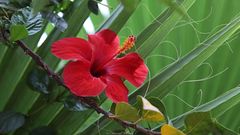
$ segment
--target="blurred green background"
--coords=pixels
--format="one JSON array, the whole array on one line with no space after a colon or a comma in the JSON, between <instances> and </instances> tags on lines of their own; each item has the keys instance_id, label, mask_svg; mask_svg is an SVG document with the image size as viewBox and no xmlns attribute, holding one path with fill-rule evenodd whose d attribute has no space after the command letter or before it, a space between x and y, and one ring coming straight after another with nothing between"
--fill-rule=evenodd
<instances>
[{"instance_id":1,"label":"blurred green background","mask_svg":"<svg viewBox=\"0 0 240 135\"><path fill-rule=\"evenodd\" d=\"M239 47L240 39L240 33L235 33L235 35L219 48L215 54L213 55L188 78L169 95L164 100L168 112L172 118L173 117L178 115L199 105L215 98L228 90L237 86L240 82L240 45ZM188 12L189 15L192 19L192 21L186 21L182 20L172 31L164 42L160 43L158 48L150 55L147 62L152 77L166 66L176 60L190 51L211 34L215 32L225 24L227 23L240 13L240 0L197 0ZM122 40L131 34L136 35L160 14L167 6L157 0L145 1L143 0L120 33ZM240 109L240 103L217 119L227 127L238 131L240 124L238 116ZM99 25L98 19L97 18L95 27ZM113 1L110 0L109 4L114 5ZM94 23L96 16L92 16Z\"/></svg>"}]
</instances>

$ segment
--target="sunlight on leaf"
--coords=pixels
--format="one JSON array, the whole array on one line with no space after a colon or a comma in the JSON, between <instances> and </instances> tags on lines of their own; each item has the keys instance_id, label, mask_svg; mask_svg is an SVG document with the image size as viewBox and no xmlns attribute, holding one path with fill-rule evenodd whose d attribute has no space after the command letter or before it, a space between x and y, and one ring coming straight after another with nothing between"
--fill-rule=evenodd
<instances>
[{"instance_id":1,"label":"sunlight on leaf","mask_svg":"<svg viewBox=\"0 0 240 135\"><path fill-rule=\"evenodd\" d=\"M115 109L115 115L119 118L123 120L134 122L138 121L140 118L138 114L138 110L130 105L130 104L123 102L119 102L121 103L117 103Z\"/></svg>"},{"instance_id":2,"label":"sunlight on leaf","mask_svg":"<svg viewBox=\"0 0 240 135\"><path fill-rule=\"evenodd\" d=\"M153 121L163 121L165 119L164 116L160 110L156 107L151 104L148 100L141 96L138 96L138 103L139 101L141 105L142 115L142 116L144 120Z\"/></svg>"},{"instance_id":3,"label":"sunlight on leaf","mask_svg":"<svg viewBox=\"0 0 240 135\"><path fill-rule=\"evenodd\" d=\"M23 39L27 37L28 36L28 32L25 26L23 25L11 25L10 30L10 41L15 41Z\"/></svg>"},{"instance_id":4,"label":"sunlight on leaf","mask_svg":"<svg viewBox=\"0 0 240 135\"><path fill-rule=\"evenodd\" d=\"M155 97L151 97L149 98L148 99L148 100L151 104L159 109L164 116L164 117L166 121L166 123L170 123L168 122L170 121L168 116L167 111L163 102L163 100L162 102L159 98Z\"/></svg>"},{"instance_id":5,"label":"sunlight on leaf","mask_svg":"<svg viewBox=\"0 0 240 135\"><path fill-rule=\"evenodd\" d=\"M166 124L162 126L161 130L161 134L164 135L185 135L183 132L167 124Z\"/></svg>"}]
</instances>

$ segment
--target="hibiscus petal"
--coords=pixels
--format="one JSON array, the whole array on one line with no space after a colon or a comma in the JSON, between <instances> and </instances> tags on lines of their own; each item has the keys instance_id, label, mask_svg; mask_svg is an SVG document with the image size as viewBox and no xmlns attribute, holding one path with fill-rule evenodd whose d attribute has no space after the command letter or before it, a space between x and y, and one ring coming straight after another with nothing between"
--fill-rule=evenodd
<instances>
[{"instance_id":1,"label":"hibiscus petal","mask_svg":"<svg viewBox=\"0 0 240 135\"><path fill-rule=\"evenodd\" d=\"M110 76L104 77L105 82L106 80L107 85L106 90L105 92L107 97L113 101L114 103L123 102L128 102L128 90L124 84L120 77L112 75Z\"/></svg>"},{"instance_id":2,"label":"hibiscus petal","mask_svg":"<svg viewBox=\"0 0 240 135\"><path fill-rule=\"evenodd\" d=\"M109 30L103 30L97 33L92 35L88 35L89 42L92 44L93 52L93 58L92 60L93 68L100 66L113 58L116 54L119 48L119 39L117 35L113 32Z\"/></svg>"},{"instance_id":3,"label":"hibiscus petal","mask_svg":"<svg viewBox=\"0 0 240 135\"><path fill-rule=\"evenodd\" d=\"M57 57L66 60L72 60L91 61L92 53L92 49L88 42L86 40L79 38L64 38L62 39L57 41L53 43L53 45L51 47L51 52Z\"/></svg>"},{"instance_id":4,"label":"hibiscus petal","mask_svg":"<svg viewBox=\"0 0 240 135\"><path fill-rule=\"evenodd\" d=\"M114 46L115 47L119 47L119 39L116 33L108 29L105 29L101 31L97 33L96 32L96 36L100 37L101 38L105 41L106 44L110 44Z\"/></svg>"},{"instance_id":5,"label":"hibiscus petal","mask_svg":"<svg viewBox=\"0 0 240 135\"><path fill-rule=\"evenodd\" d=\"M135 86L138 87L143 83L146 78L148 73L148 69L144 62L137 53L131 53L121 58L115 59L108 63L105 68L106 68L108 74L113 74L124 77L126 79Z\"/></svg>"},{"instance_id":6,"label":"hibiscus petal","mask_svg":"<svg viewBox=\"0 0 240 135\"><path fill-rule=\"evenodd\" d=\"M71 91L73 93L78 96L97 96L103 91L106 86L106 84L99 78L93 77L90 72L90 64L88 63L84 63L80 61L75 61L77 62L72 62L68 63L64 69L63 74L63 76L64 82Z\"/></svg>"}]
</instances>

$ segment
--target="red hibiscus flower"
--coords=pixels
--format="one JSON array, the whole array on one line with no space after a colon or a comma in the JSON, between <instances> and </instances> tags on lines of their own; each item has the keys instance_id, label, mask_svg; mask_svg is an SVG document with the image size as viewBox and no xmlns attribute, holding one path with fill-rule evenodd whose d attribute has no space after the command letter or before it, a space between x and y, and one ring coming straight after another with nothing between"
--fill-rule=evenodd
<instances>
[{"instance_id":1,"label":"red hibiscus flower","mask_svg":"<svg viewBox=\"0 0 240 135\"><path fill-rule=\"evenodd\" d=\"M80 38L65 38L55 42L52 46L51 51L56 57L66 60L71 60L64 69L63 75L64 82L74 95L86 97L89 96L97 96L102 93L105 88L106 96L116 103L119 102L128 102L128 90L121 79L124 78L134 85L134 86L139 87L143 83L147 76L148 70L144 62L137 53L132 53L128 54L121 58L117 58L117 55L127 50L133 46L135 39L134 37L129 37L124 43L122 48L119 48L119 39L117 35L113 32L109 30L104 30L92 35L88 35L88 41Z\"/></svg>"}]
</instances>

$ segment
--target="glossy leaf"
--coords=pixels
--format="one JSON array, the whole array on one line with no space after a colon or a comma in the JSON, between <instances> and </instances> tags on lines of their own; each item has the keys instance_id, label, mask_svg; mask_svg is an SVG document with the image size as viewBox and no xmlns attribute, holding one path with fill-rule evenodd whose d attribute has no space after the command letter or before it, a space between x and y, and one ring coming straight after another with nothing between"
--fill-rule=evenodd
<instances>
[{"instance_id":1,"label":"glossy leaf","mask_svg":"<svg viewBox=\"0 0 240 135\"><path fill-rule=\"evenodd\" d=\"M161 135L185 135L183 132L171 126L171 125L166 124L162 126L161 129Z\"/></svg>"},{"instance_id":2,"label":"glossy leaf","mask_svg":"<svg viewBox=\"0 0 240 135\"><path fill-rule=\"evenodd\" d=\"M88 106L85 104L80 102L78 98L74 96L70 95L72 96L68 96L65 100L64 103L64 107L69 110L72 111L76 111L76 112L88 110Z\"/></svg>"},{"instance_id":3,"label":"glossy leaf","mask_svg":"<svg viewBox=\"0 0 240 135\"><path fill-rule=\"evenodd\" d=\"M87 0L75 0L67 11L64 15L69 25L67 29L62 34L57 28L53 29L44 43L37 51L37 54L43 57L44 61L54 70L58 64L59 60L50 53L50 49L52 42L64 37L74 37L79 31L82 27L82 25L85 20L89 15L89 11L87 7ZM79 125L83 124L84 120L87 116L85 112L89 111L84 111L80 113L78 112L70 111L64 108L62 104L54 105L43 110L43 112L33 118L34 125L29 125L30 128L32 126L37 127L43 125L49 124L56 129L61 130L61 134L74 134L80 126ZM23 111L28 111L38 99L39 95L31 93L28 87L24 82L20 82L20 87L17 87L16 95L22 98L18 98L19 103L12 99L11 99L14 106L10 108L16 108ZM36 68L33 61L29 66L25 66L24 69L27 69L27 73L28 72L35 68ZM14 86L9 89L15 89L17 81L16 81ZM21 71L18 67L17 70L21 73L23 70L23 66ZM20 75L18 75L18 80L20 80ZM30 98L33 102L28 102ZM56 86L53 90L57 90ZM19 102L23 100L27 102ZM29 40L28 44L32 43ZM58 117L60 118L58 122ZM71 130L68 128L71 127ZM71 120L76 120L74 121Z\"/></svg>"},{"instance_id":4,"label":"glossy leaf","mask_svg":"<svg viewBox=\"0 0 240 135\"><path fill-rule=\"evenodd\" d=\"M47 74L46 73L46 72L40 69L35 69L31 72L30 73L28 78L28 82L30 86L31 87L35 90L41 93L45 94L49 94L49 90L48 89L50 81Z\"/></svg>"},{"instance_id":5,"label":"glossy leaf","mask_svg":"<svg viewBox=\"0 0 240 135\"><path fill-rule=\"evenodd\" d=\"M14 24L18 24L25 25L28 31L28 35L33 35L38 32L42 29L42 17L40 13L38 13L35 15L32 14L32 9L30 7L26 7L26 8L19 9L17 12L12 15L11 19L11 23Z\"/></svg>"},{"instance_id":6,"label":"glossy leaf","mask_svg":"<svg viewBox=\"0 0 240 135\"><path fill-rule=\"evenodd\" d=\"M154 97L150 97L149 99L148 97L148 101L154 106L157 107L164 116L164 117L166 121L166 123L169 123L170 122L168 116L167 111L163 102L158 98Z\"/></svg>"},{"instance_id":7,"label":"glossy leaf","mask_svg":"<svg viewBox=\"0 0 240 135\"><path fill-rule=\"evenodd\" d=\"M138 114L138 110L130 105L130 104L123 102L119 102L121 103L117 103L115 109L115 113L116 117L117 117L123 120L134 122L138 121L140 118Z\"/></svg>"},{"instance_id":8,"label":"glossy leaf","mask_svg":"<svg viewBox=\"0 0 240 135\"><path fill-rule=\"evenodd\" d=\"M160 110L156 107L151 104L148 100L141 96L138 96L138 102L140 102L141 106L141 112L143 120L151 121L160 122L158 121L163 121L165 119L164 116Z\"/></svg>"},{"instance_id":9,"label":"glossy leaf","mask_svg":"<svg viewBox=\"0 0 240 135\"><path fill-rule=\"evenodd\" d=\"M21 127L25 122L25 116L23 114L14 112L0 112L0 132L1 134L10 132L15 130Z\"/></svg>"},{"instance_id":10,"label":"glossy leaf","mask_svg":"<svg viewBox=\"0 0 240 135\"><path fill-rule=\"evenodd\" d=\"M97 2L93 0L89 0L88 3L88 7L90 11L96 15L98 15L99 11L99 8Z\"/></svg>"},{"instance_id":11,"label":"glossy leaf","mask_svg":"<svg viewBox=\"0 0 240 135\"><path fill-rule=\"evenodd\" d=\"M25 26L23 25L11 25L10 30L10 39L11 41L15 41L23 39L27 37L28 36L28 32Z\"/></svg>"},{"instance_id":12,"label":"glossy leaf","mask_svg":"<svg viewBox=\"0 0 240 135\"><path fill-rule=\"evenodd\" d=\"M56 28L58 28L61 32L62 30L62 32L66 30L68 26L67 22L61 17L54 13L48 12L42 12L42 14L43 18L47 19L49 21L54 24Z\"/></svg>"}]
</instances>

